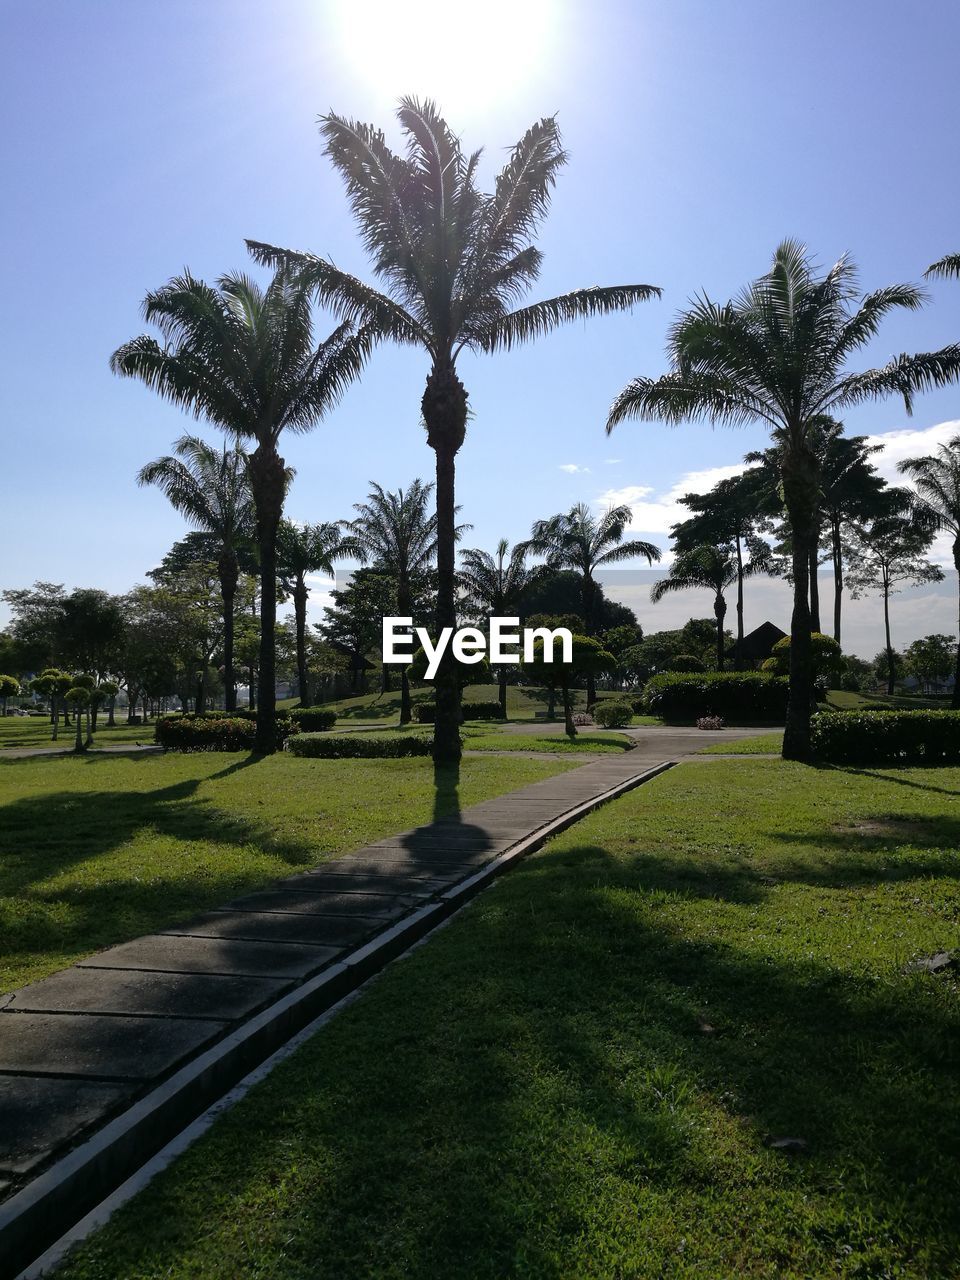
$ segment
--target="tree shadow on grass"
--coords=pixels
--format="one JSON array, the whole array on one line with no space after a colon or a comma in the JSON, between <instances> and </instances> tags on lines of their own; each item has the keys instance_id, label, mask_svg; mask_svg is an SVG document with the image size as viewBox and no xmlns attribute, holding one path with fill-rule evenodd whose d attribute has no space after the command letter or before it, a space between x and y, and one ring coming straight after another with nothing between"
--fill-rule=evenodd
<instances>
[{"instance_id":1,"label":"tree shadow on grass","mask_svg":"<svg viewBox=\"0 0 960 1280\"><path fill-rule=\"evenodd\" d=\"M151 789L95 790L53 790L16 799L0 808L0 899L4 899L2 950L9 954L80 953L150 931L205 907L218 906L239 892L269 883L262 866L247 870L235 859L225 868L206 855L206 846L257 847L293 870L317 863L317 849L311 844L278 838L268 823L256 821L217 806L212 800L196 794L201 783L249 767L255 760L243 759L214 774ZM46 883L86 862L110 855L142 833L176 842L176 857L157 851L154 866L147 862L141 875L91 875L76 883L44 887Z\"/></svg>"},{"instance_id":2,"label":"tree shadow on grass","mask_svg":"<svg viewBox=\"0 0 960 1280\"><path fill-rule=\"evenodd\" d=\"M545 853L521 868L449 930L400 965L279 1069L144 1197L119 1215L104 1241L123 1239L130 1275L138 1255L160 1274L242 1273L245 1254L226 1207L237 1202L257 1218L257 1265L279 1277L399 1274L416 1277L729 1275L949 1275L960 1260L957 1021L936 980L879 983L828 966L802 952L788 963L770 948L745 946L664 908L663 891L691 896L684 860L615 857L587 844ZM698 893L751 908L752 898L722 869ZM769 1148L769 1141L789 1135L808 1144L798 1156Z\"/></svg>"}]
</instances>

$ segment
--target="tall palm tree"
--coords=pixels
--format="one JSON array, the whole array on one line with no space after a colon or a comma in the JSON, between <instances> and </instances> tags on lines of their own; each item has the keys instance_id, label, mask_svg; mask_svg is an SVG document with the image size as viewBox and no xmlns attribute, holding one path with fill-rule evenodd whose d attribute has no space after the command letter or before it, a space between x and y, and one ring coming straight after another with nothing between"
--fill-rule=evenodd
<instances>
[{"instance_id":1,"label":"tall palm tree","mask_svg":"<svg viewBox=\"0 0 960 1280\"><path fill-rule=\"evenodd\" d=\"M494 557L482 549L466 549L461 554L459 585L465 594L467 607L483 618L516 616L530 587L543 576L545 566L527 566L528 543L517 543L511 551L507 539L500 539ZM507 701L507 668L501 667L498 671L499 700L502 712L506 717Z\"/></svg>"},{"instance_id":2,"label":"tall palm tree","mask_svg":"<svg viewBox=\"0 0 960 1280\"><path fill-rule=\"evenodd\" d=\"M437 546L437 516L429 512L430 499L434 486L415 479L407 490L387 491L373 481L366 502L354 505L357 515L348 526L362 553L360 558L382 569L395 583L397 617L413 616L417 599L434 564ZM401 671L401 697L400 724L408 724L412 718L409 679L405 665Z\"/></svg>"},{"instance_id":3,"label":"tall palm tree","mask_svg":"<svg viewBox=\"0 0 960 1280\"><path fill-rule=\"evenodd\" d=\"M555 179L566 158L555 119L547 117L531 127L513 150L490 194L478 186L479 151L468 155L433 103L403 98L397 114L407 144L405 156L392 152L380 130L330 113L320 121L327 154L343 179L359 230L385 292L373 288L318 257L251 242L253 255L262 263L296 263L321 298L344 318L375 327L380 335L425 349L431 364L421 405L428 443L436 455L437 550L437 627L455 626L455 460L466 434L468 394L457 373L457 361L462 351L492 353L541 336L569 320L628 309L660 292L647 284L588 288L529 305L517 306L539 275L543 255L531 242L547 212ZM438 683L433 757L439 762L459 760L459 687L450 663Z\"/></svg>"},{"instance_id":4,"label":"tall palm tree","mask_svg":"<svg viewBox=\"0 0 960 1280\"><path fill-rule=\"evenodd\" d=\"M300 707L311 707L306 652L306 609L308 598L307 576L316 572L334 576L334 562L350 557L362 559L362 548L355 538L344 535L342 521L300 525L283 518L278 526L277 545L278 579L283 590L291 595L294 605L296 654Z\"/></svg>"},{"instance_id":5,"label":"tall palm tree","mask_svg":"<svg viewBox=\"0 0 960 1280\"><path fill-rule=\"evenodd\" d=\"M629 418L672 423L705 419L731 426L765 423L780 451L780 475L791 534L794 598L791 631L790 693L783 756L805 760L810 754L810 712L812 692L809 589L810 554L818 536L819 459L810 437L820 417L899 393L909 414L915 393L956 380L960 374L960 344L931 353L897 356L882 368L856 373L847 372L848 359L874 337L883 318L894 308L918 309L926 297L915 285L892 285L860 297L854 264L846 256L820 276L806 247L787 239L776 249L770 270L731 301L720 305L703 296L675 321L669 336L670 372L658 378L636 377L617 396L608 415L607 431Z\"/></svg>"},{"instance_id":6,"label":"tall palm tree","mask_svg":"<svg viewBox=\"0 0 960 1280\"><path fill-rule=\"evenodd\" d=\"M145 334L120 347L110 359L114 373L139 379L167 399L222 429L235 440L248 439L257 443L248 461L261 573L259 696L255 752L268 753L276 750L275 644L276 600L276 540L288 480L278 445L282 432L307 432L334 406L350 382L358 376L370 344L370 332L353 333L351 323L343 323L322 343L314 345L311 288L288 269L279 269L265 289L242 273L225 274L214 287L186 273L146 296L142 315L159 328L165 345Z\"/></svg>"},{"instance_id":7,"label":"tall palm tree","mask_svg":"<svg viewBox=\"0 0 960 1280\"><path fill-rule=\"evenodd\" d=\"M236 688L234 666L234 603L240 571L238 550L253 534L254 510L245 454L239 447L216 449L198 437L187 434L174 444L174 456L164 456L144 466L136 476L139 486L154 485L160 488L176 510L199 530L211 536L215 552L223 610L223 644L225 705L228 712L236 709Z\"/></svg>"},{"instance_id":8,"label":"tall palm tree","mask_svg":"<svg viewBox=\"0 0 960 1280\"><path fill-rule=\"evenodd\" d=\"M904 460L899 465L899 470L910 479L917 492L917 507L936 528L951 534L954 564L960 581L960 434L938 447L936 454ZM960 709L960 616L958 616L958 642L955 672L955 681L951 702L952 709Z\"/></svg>"},{"instance_id":9,"label":"tall palm tree","mask_svg":"<svg viewBox=\"0 0 960 1280\"><path fill-rule=\"evenodd\" d=\"M639 557L645 558L650 564L660 559L661 551L656 545L638 539L624 540L624 535L632 519L632 509L626 505L612 507L597 519L586 504L579 503L566 512L534 523L528 545L531 550L546 557L547 565L553 569L569 569L579 574L581 581L582 615L587 636L592 636L597 628L598 592L595 573L604 566ZM595 699L595 684L593 673L587 675L587 700L589 706Z\"/></svg>"},{"instance_id":10,"label":"tall palm tree","mask_svg":"<svg viewBox=\"0 0 960 1280\"><path fill-rule=\"evenodd\" d=\"M738 562L732 547L704 545L679 553L668 571L668 575L656 583L651 590L651 600L657 604L666 594L696 588L707 588L714 593L713 608L717 626L716 647L717 671L724 671L724 621L727 610L726 591L739 580ZM743 566L743 575L748 576L756 569L752 562Z\"/></svg>"}]
</instances>

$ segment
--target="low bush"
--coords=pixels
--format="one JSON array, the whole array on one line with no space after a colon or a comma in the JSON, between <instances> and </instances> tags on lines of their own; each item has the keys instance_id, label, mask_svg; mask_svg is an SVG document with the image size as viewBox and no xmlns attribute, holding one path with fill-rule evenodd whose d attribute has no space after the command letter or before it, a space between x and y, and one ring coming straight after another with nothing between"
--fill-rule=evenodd
<instances>
[{"instance_id":1,"label":"low bush","mask_svg":"<svg viewBox=\"0 0 960 1280\"><path fill-rule=\"evenodd\" d=\"M239 718L179 716L163 716L155 722L155 741L166 750L183 751L239 751L252 749L256 730L255 721Z\"/></svg>"},{"instance_id":2,"label":"low bush","mask_svg":"<svg viewBox=\"0 0 960 1280\"><path fill-rule=\"evenodd\" d=\"M788 678L755 673L662 673L652 677L645 687L639 705L643 713L656 715L668 720L694 720L706 716L718 716L728 722L781 721L785 718L788 693Z\"/></svg>"},{"instance_id":3,"label":"low bush","mask_svg":"<svg viewBox=\"0 0 960 1280\"><path fill-rule=\"evenodd\" d=\"M320 733L301 733L289 738L285 747L289 753L299 757L335 759L346 758L395 758L430 755L432 750L432 738L424 735L389 736L359 732L335 735Z\"/></svg>"},{"instance_id":4,"label":"low bush","mask_svg":"<svg viewBox=\"0 0 960 1280\"><path fill-rule=\"evenodd\" d=\"M865 712L858 711L822 712L812 717L811 740L815 755L826 761L838 763L885 764L933 764L940 765L960 763L960 711L936 710L892 711L871 709Z\"/></svg>"},{"instance_id":5,"label":"low bush","mask_svg":"<svg viewBox=\"0 0 960 1280\"><path fill-rule=\"evenodd\" d=\"M505 714L498 701L477 701L473 702L464 702L461 708L463 720L505 720Z\"/></svg>"},{"instance_id":6,"label":"low bush","mask_svg":"<svg viewBox=\"0 0 960 1280\"><path fill-rule=\"evenodd\" d=\"M629 724L633 715L633 707L629 702L617 700L605 700L596 704L593 708L592 715L596 724L605 728L615 728L624 726Z\"/></svg>"},{"instance_id":7,"label":"low bush","mask_svg":"<svg viewBox=\"0 0 960 1280\"><path fill-rule=\"evenodd\" d=\"M421 724L435 724L436 708L435 702L421 702L414 705L413 710L414 719Z\"/></svg>"},{"instance_id":8,"label":"low bush","mask_svg":"<svg viewBox=\"0 0 960 1280\"><path fill-rule=\"evenodd\" d=\"M336 724L338 717L336 712L331 709L322 707L309 707L305 708L296 708L289 712L290 720L303 732L312 732L329 730Z\"/></svg>"}]
</instances>

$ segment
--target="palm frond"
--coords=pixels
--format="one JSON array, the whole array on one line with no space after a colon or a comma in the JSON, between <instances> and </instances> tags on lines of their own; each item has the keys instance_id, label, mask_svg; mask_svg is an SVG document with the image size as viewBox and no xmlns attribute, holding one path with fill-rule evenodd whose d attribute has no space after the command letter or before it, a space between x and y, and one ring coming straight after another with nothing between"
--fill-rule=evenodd
<instances>
[{"instance_id":1,"label":"palm frond","mask_svg":"<svg viewBox=\"0 0 960 1280\"><path fill-rule=\"evenodd\" d=\"M661 291L657 286L633 285L586 288L539 302L507 314L473 336L472 340L479 349L488 353L511 348L516 345L536 339L572 320L627 311L638 303L660 295Z\"/></svg>"},{"instance_id":2,"label":"palm frond","mask_svg":"<svg viewBox=\"0 0 960 1280\"><path fill-rule=\"evenodd\" d=\"M925 277L932 278L960 278L960 254L950 254L933 263L924 273Z\"/></svg>"}]
</instances>

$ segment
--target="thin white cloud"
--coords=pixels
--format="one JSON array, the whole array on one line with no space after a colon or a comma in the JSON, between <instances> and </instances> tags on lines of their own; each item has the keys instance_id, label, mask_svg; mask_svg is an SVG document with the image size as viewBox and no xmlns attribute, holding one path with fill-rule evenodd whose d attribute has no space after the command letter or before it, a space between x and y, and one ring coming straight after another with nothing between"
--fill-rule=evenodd
<instances>
[{"instance_id":1,"label":"thin white cloud","mask_svg":"<svg viewBox=\"0 0 960 1280\"><path fill-rule=\"evenodd\" d=\"M560 464L558 469L568 474L590 474L591 468L572 463Z\"/></svg>"},{"instance_id":2,"label":"thin white cloud","mask_svg":"<svg viewBox=\"0 0 960 1280\"><path fill-rule=\"evenodd\" d=\"M604 491L594 502L601 508L624 504L629 505L634 513L630 528L633 533L668 535L671 526L689 517L690 512L679 500L689 492L704 493L713 488L719 481L737 476L748 468L742 463L687 472L668 490L657 494L651 486L629 485Z\"/></svg>"},{"instance_id":3,"label":"thin white cloud","mask_svg":"<svg viewBox=\"0 0 960 1280\"><path fill-rule=\"evenodd\" d=\"M619 465L623 460L619 458L609 458L604 460L604 465L612 466L613 465Z\"/></svg>"}]
</instances>

